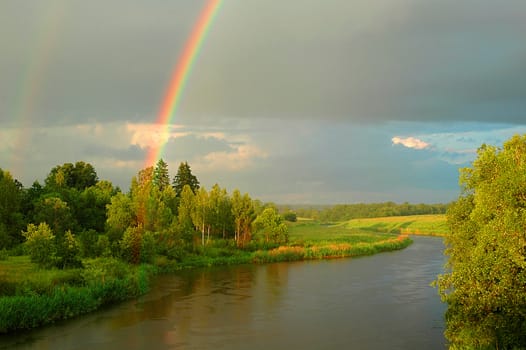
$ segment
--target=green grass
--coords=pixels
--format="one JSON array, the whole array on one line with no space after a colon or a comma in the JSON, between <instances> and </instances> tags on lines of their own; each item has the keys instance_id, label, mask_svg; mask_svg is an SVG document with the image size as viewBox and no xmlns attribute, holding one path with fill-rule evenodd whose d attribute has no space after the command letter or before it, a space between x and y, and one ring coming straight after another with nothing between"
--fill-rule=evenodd
<instances>
[{"instance_id":1,"label":"green grass","mask_svg":"<svg viewBox=\"0 0 526 350\"><path fill-rule=\"evenodd\" d=\"M289 225L289 237L292 244L312 244L316 245L325 242L368 243L376 242L394 237L393 235L388 233L373 232L359 229L354 229L341 224L329 225L322 224L312 221L310 222L293 223Z\"/></svg>"},{"instance_id":2,"label":"green grass","mask_svg":"<svg viewBox=\"0 0 526 350\"><path fill-rule=\"evenodd\" d=\"M416 215L412 216L387 217L379 218L354 219L340 225L347 227L345 228L362 230L370 232L381 232L407 234L423 235L442 236L447 235L449 231L446 223L446 219L445 215Z\"/></svg>"}]
</instances>

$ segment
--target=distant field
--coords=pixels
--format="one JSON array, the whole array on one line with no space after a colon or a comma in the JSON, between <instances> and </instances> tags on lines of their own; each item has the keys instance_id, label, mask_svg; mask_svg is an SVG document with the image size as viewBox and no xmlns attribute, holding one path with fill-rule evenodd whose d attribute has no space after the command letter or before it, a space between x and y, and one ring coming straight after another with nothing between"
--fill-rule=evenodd
<instances>
[{"instance_id":1,"label":"distant field","mask_svg":"<svg viewBox=\"0 0 526 350\"><path fill-rule=\"evenodd\" d=\"M342 224L341 225L347 228L376 232L395 233L405 234L428 235L443 236L448 234L448 229L445 215L442 214L438 215L418 215L410 216L388 217L377 218L355 219L349 221Z\"/></svg>"},{"instance_id":2,"label":"distant field","mask_svg":"<svg viewBox=\"0 0 526 350\"><path fill-rule=\"evenodd\" d=\"M393 234L382 232L372 232L369 230L354 229L341 224L335 225L327 225L312 221L304 221L290 224L289 229L289 233L290 241L294 244L295 242L302 243L306 243L319 244L323 242L369 243L376 242L388 239L393 237Z\"/></svg>"}]
</instances>

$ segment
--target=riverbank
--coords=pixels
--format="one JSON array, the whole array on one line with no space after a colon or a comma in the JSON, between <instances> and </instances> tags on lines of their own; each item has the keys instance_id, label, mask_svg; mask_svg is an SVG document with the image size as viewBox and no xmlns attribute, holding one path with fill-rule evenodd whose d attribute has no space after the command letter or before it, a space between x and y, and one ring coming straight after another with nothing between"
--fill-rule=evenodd
<instances>
[{"instance_id":1,"label":"riverbank","mask_svg":"<svg viewBox=\"0 0 526 350\"><path fill-rule=\"evenodd\" d=\"M237 249L220 240L213 241L198 254L189 254L180 261L169 260L162 256L157 257L151 265L129 265L116 258L101 258L84 260L82 269L56 270L41 270L29 261L27 256L9 258L0 262L0 333L4 333L37 327L85 314L109 304L136 297L147 292L150 278L155 274L172 272L183 269L221 265L260 264L276 262L351 257L366 255L405 248L413 242L408 236L370 233L340 228L338 232L329 228L322 234L324 228L312 226L303 228L304 234L298 234L298 229L292 231L290 244L280 246L270 246L265 249L258 249L254 246L249 246L244 249Z\"/></svg>"}]
</instances>

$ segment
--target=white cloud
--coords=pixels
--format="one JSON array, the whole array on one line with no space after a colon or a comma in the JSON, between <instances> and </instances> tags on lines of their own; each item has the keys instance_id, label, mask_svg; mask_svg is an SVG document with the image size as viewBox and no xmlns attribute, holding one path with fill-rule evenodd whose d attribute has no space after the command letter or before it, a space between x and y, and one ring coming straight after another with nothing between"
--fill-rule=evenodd
<instances>
[{"instance_id":1,"label":"white cloud","mask_svg":"<svg viewBox=\"0 0 526 350\"><path fill-rule=\"evenodd\" d=\"M392 142L394 145L399 144L403 145L404 147L411 148L419 150L429 148L430 144L419 139L414 137L408 137L404 138L396 136L392 138Z\"/></svg>"},{"instance_id":2,"label":"white cloud","mask_svg":"<svg viewBox=\"0 0 526 350\"><path fill-rule=\"evenodd\" d=\"M424 149L429 150L435 153L437 158L451 164L459 165L468 163L472 161L476 158L477 149L484 143L497 146L501 146L505 141L515 134L522 134L526 133L526 126L506 126L501 125L486 129L480 130L472 130L434 133L417 135L418 136L405 138L399 137L392 137L392 144L400 144L406 147L420 150Z\"/></svg>"},{"instance_id":3,"label":"white cloud","mask_svg":"<svg viewBox=\"0 0 526 350\"><path fill-rule=\"evenodd\" d=\"M212 152L202 157L198 158L194 168L200 171L208 171L223 170L238 171L253 166L256 159L263 159L268 157L268 154L255 145L243 144L242 145L232 146L232 151L228 152Z\"/></svg>"},{"instance_id":4,"label":"white cloud","mask_svg":"<svg viewBox=\"0 0 526 350\"><path fill-rule=\"evenodd\" d=\"M155 123L128 123L125 124L127 129L131 134L131 144L144 149L153 147L157 148L165 144L171 138L179 137L188 135L188 132L177 132L176 130L184 128L183 126L174 124L168 126Z\"/></svg>"}]
</instances>

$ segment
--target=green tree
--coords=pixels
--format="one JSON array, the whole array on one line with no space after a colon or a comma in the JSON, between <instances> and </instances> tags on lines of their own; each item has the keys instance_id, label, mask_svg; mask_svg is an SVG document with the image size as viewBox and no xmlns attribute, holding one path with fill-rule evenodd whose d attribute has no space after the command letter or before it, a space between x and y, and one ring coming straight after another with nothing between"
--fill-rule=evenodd
<instances>
[{"instance_id":1,"label":"green tree","mask_svg":"<svg viewBox=\"0 0 526 350\"><path fill-rule=\"evenodd\" d=\"M76 223L67 202L57 197L46 197L38 201L35 207L35 215L34 217L35 223L47 223L56 235L62 237L66 230L76 228Z\"/></svg>"},{"instance_id":2,"label":"green tree","mask_svg":"<svg viewBox=\"0 0 526 350\"><path fill-rule=\"evenodd\" d=\"M36 263L42 267L50 267L54 265L56 261L56 248L55 237L50 227L45 223L41 223L37 226L33 224L28 224L27 230L23 232L23 235L26 239L26 246L32 262Z\"/></svg>"},{"instance_id":3,"label":"green tree","mask_svg":"<svg viewBox=\"0 0 526 350\"><path fill-rule=\"evenodd\" d=\"M62 269L82 266L79 254L80 256L80 245L74 234L69 230L65 232L62 242L60 242L60 248L58 249L59 265Z\"/></svg>"},{"instance_id":4,"label":"green tree","mask_svg":"<svg viewBox=\"0 0 526 350\"><path fill-rule=\"evenodd\" d=\"M253 223L255 231L262 231L265 237L265 241L268 243L270 242L280 244L286 243L288 240L288 227L282 222L282 218L277 212L274 208L270 207L263 210L261 214L257 216Z\"/></svg>"},{"instance_id":5,"label":"green tree","mask_svg":"<svg viewBox=\"0 0 526 350\"><path fill-rule=\"evenodd\" d=\"M199 182L196 176L192 174L191 169L187 162L182 162L179 167L177 173L174 178L172 185L175 191L177 197L180 197L183 189L186 184L190 187L194 194L196 194L200 187Z\"/></svg>"},{"instance_id":6,"label":"green tree","mask_svg":"<svg viewBox=\"0 0 526 350\"><path fill-rule=\"evenodd\" d=\"M120 239L125 231L128 227L136 225L135 215L132 208L132 202L130 197L122 193L118 193L111 198L111 202L107 206L107 218L106 222L109 230L109 236L114 241Z\"/></svg>"},{"instance_id":7,"label":"green tree","mask_svg":"<svg viewBox=\"0 0 526 350\"><path fill-rule=\"evenodd\" d=\"M234 221L235 231L235 240L238 246L243 246L251 240L252 224L255 218L255 211L253 202L248 194L241 195L240 191L236 189L233 192L231 200L231 210Z\"/></svg>"},{"instance_id":8,"label":"green tree","mask_svg":"<svg viewBox=\"0 0 526 350\"><path fill-rule=\"evenodd\" d=\"M108 181L100 181L95 185L84 189L79 195L76 208L75 209L75 216L78 223L82 230L88 230L92 229L100 233L104 232L105 228L107 205L111 203L111 198L117 194L117 189Z\"/></svg>"},{"instance_id":9,"label":"green tree","mask_svg":"<svg viewBox=\"0 0 526 350\"><path fill-rule=\"evenodd\" d=\"M57 166L52 169L45 180L46 187L49 189L72 188L81 191L88 187L93 186L98 182L98 177L94 168L91 164L80 161L74 164L70 163L66 163Z\"/></svg>"},{"instance_id":10,"label":"green tree","mask_svg":"<svg viewBox=\"0 0 526 350\"><path fill-rule=\"evenodd\" d=\"M448 260L447 265L449 272L438 277L439 290L444 301L448 303L445 334L451 345L456 348L494 348L499 349L526 348L526 140L526 136L515 136L504 144L503 148L483 145L478 151L478 156L472 167L462 169L460 178L461 194L457 201L449 208L447 215L451 233L446 239Z\"/></svg>"},{"instance_id":11,"label":"green tree","mask_svg":"<svg viewBox=\"0 0 526 350\"><path fill-rule=\"evenodd\" d=\"M169 186L170 186L170 180L168 168L168 164L162 159L159 159L159 160L156 165L154 170L153 179L154 185L157 186L160 191L162 191Z\"/></svg>"},{"instance_id":12,"label":"green tree","mask_svg":"<svg viewBox=\"0 0 526 350\"><path fill-rule=\"evenodd\" d=\"M20 234L24 224L23 215L21 211L22 207L23 192L21 188L13 178L9 172L0 169L0 250L21 242L23 238Z\"/></svg>"},{"instance_id":13,"label":"green tree","mask_svg":"<svg viewBox=\"0 0 526 350\"><path fill-rule=\"evenodd\" d=\"M284 212L282 216L284 220L291 222L296 222L297 220L297 216L295 212L291 211Z\"/></svg>"},{"instance_id":14,"label":"green tree","mask_svg":"<svg viewBox=\"0 0 526 350\"><path fill-rule=\"evenodd\" d=\"M201 242L204 247L205 244L205 232L208 232L208 238L210 232L211 214L211 210L209 198L209 195L205 188L200 188L195 196L193 209L192 216L193 225L198 228L201 233Z\"/></svg>"},{"instance_id":15,"label":"green tree","mask_svg":"<svg viewBox=\"0 0 526 350\"><path fill-rule=\"evenodd\" d=\"M179 226L183 233L183 238L188 242L190 242L193 236L195 230L192 219L192 213L194 212L195 202L195 196L189 185L185 185L182 191L178 211L178 222Z\"/></svg>"}]
</instances>

